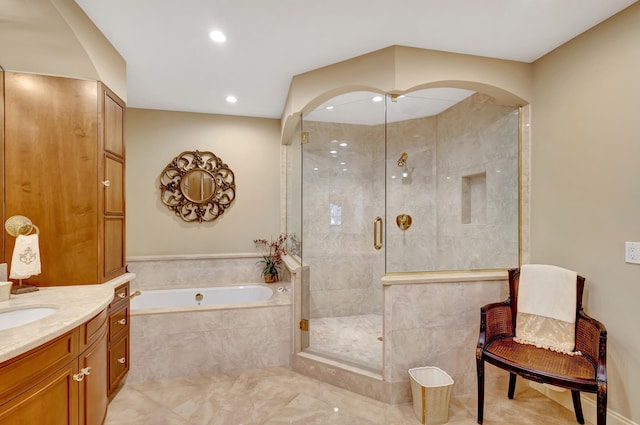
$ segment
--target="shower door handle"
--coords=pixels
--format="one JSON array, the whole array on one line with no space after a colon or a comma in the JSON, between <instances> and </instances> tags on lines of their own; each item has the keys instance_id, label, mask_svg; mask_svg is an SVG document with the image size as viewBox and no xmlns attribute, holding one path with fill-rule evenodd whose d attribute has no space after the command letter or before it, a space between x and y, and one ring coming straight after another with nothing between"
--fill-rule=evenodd
<instances>
[{"instance_id":1,"label":"shower door handle","mask_svg":"<svg viewBox=\"0 0 640 425\"><path fill-rule=\"evenodd\" d=\"M374 223L374 239L373 243L374 247L377 251L381 249L383 244L382 227L382 222L383 224L382 218L378 216L378 217L375 218Z\"/></svg>"}]
</instances>

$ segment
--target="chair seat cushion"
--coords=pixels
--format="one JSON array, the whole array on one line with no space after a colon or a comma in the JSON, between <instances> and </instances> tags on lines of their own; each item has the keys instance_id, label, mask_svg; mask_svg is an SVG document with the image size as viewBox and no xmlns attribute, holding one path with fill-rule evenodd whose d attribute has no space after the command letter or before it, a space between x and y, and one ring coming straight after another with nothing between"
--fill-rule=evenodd
<instances>
[{"instance_id":1,"label":"chair seat cushion","mask_svg":"<svg viewBox=\"0 0 640 425\"><path fill-rule=\"evenodd\" d=\"M533 374L541 373L555 379L566 380L595 381L596 373L595 366L585 357L581 355L569 355L550 350L516 342L510 337L493 341L485 350L486 354L496 360L510 364L522 370L529 371Z\"/></svg>"}]
</instances>

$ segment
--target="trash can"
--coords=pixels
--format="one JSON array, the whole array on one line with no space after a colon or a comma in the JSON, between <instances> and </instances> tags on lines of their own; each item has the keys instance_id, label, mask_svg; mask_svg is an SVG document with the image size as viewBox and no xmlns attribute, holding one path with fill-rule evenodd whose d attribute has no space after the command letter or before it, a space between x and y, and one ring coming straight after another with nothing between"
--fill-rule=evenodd
<instances>
[{"instance_id":1,"label":"trash can","mask_svg":"<svg viewBox=\"0 0 640 425\"><path fill-rule=\"evenodd\" d=\"M446 372L437 367L429 367L413 368L409 370L413 403L413 409L416 416L423 424L434 425L443 424L448 423L450 394L454 381Z\"/></svg>"}]
</instances>

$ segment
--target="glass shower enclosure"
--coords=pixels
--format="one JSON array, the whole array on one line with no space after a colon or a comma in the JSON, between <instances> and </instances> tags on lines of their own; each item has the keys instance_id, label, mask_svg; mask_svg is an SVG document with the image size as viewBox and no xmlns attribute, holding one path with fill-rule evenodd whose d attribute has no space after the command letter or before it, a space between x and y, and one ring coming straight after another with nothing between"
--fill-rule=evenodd
<instances>
[{"instance_id":1,"label":"glass shower enclosure","mask_svg":"<svg viewBox=\"0 0 640 425\"><path fill-rule=\"evenodd\" d=\"M305 350L375 371L382 370L382 278L388 274L511 268L519 264L519 113L518 107L498 104L488 96L467 90L448 88L431 88L396 96L364 91L348 93L332 98L302 118L301 156L293 166L299 168L301 201L297 213L301 239L301 259L306 272L303 278L303 316L309 323L309 333L302 339Z\"/></svg>"}]
</instances>

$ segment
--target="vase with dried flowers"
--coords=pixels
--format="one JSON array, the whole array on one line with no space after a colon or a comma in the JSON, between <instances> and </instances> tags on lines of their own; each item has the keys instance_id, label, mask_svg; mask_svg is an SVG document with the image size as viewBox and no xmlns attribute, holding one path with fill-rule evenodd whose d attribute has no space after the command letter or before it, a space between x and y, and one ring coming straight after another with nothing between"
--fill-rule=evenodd
<instances>
[{"instance_id":1,"label":"vase with dried flowers","mask_svg":"<svg viewBox=\"0 0 640 425\"><path fill-rule=\"evenodd\" d=\"M258 262L264 264L262 273L265 283L273 283L279 281L279 268L282 262L282 255L284 255L286 250L285 244L287 239L287 234L281 233L276 240L257 239L253 241L257 248L263 249L263 260Z\"/></svg>"}]
</instances>

